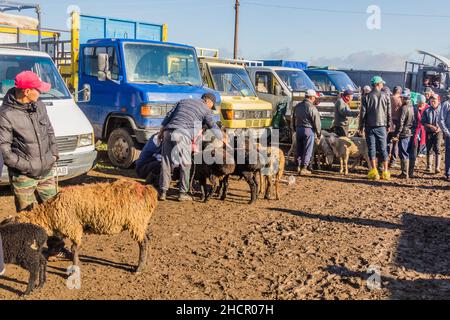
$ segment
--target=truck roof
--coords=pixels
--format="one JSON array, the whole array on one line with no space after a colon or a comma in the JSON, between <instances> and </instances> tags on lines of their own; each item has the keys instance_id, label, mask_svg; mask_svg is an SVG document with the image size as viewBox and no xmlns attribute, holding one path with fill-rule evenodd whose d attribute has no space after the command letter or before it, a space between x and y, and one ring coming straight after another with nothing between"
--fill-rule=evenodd
<instances>
[{"instance_id":1,"label":"truck roof","mask_svg":"<svg viewBox=\"0 0 450 320\"><path fill-rule=\"evenodd\" d=\"M307 73L325 74L336 74L343 73L343 71L336 70L322 69L305 69L307 70L303 70Z\"/></svg>"},{"instance_id":2,"label":"truck roof","mask_svg":"<svg viewBox=\"0 0 450 320\"><path fill-rule=\"evenodd\" d=\"M273 70L278 71L276 70L283 71L306 71L304 70L303 70L295 68L284 67L272 66L258 66L256 67L246 67L250 70Z\"/></svg>"},{"instance_id":3,"label":"truck roof","mask_svg":"<svg viewBox=\"0 0 450 320\"><path fill-rule=\"evenodd\" d=\"M23 49L15 48L1 47L0 45L0 54L5 55L9 55L28 56L33 56L51 58L48 54L44 52L36 51L29 50L25 48Z\"/></svg>"},{"instance_id":4,"label":"truck roof","mask_svg":"<svg viewBox=\"0 0 450 320\"><path fill-rule=\"evenodd\" d=\"M113 42L118 42L122 43L126 42L135 43L141 43L152 44L165 45L181 47L192 49L196 49L194 47L187 45L175 43L147 40L134 39L120 38L102 38L98 39L92 39L87 42L87 44L95 44L99 45L106 44L104 45L110 44Z\"/></svg>"},{"instance_id":5,"label":"truck roof","mask_svg":"<svg viewBox=\"0 0 450 320\"><path fill-rule=\"evenodd\" d=\"M244 69L245 71L245 67L243 65L233 64L217 61L216 62L209 60L208 60L204 62L206 63L210 66L215 67L213 66L228 68L234 68Z\"/></svg>"}]
</instances>

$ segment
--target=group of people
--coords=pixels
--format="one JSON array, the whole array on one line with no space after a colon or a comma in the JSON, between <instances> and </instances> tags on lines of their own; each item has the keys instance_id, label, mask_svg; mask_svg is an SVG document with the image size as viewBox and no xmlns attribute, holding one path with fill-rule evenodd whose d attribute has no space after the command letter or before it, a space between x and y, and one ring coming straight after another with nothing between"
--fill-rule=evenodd
<instances>
[{"instance_id":1,"label":"group of people","mask_svg":"<svg viewBox=\"0 0 450 320\"><path fill-rule=\"evenodd\" d=\"M445 179L450 182L450 101L441 102L441 97L433 92L428 86L423 94L417 94L397 86L391 92L381 77L376 76L371 79L371 87L367 86L363 89L360 112L349 108L354 94L350 89L343 92L335 105L333 129L338 136L346 138L349 134L349 117L359 117L358 135L365 136L368 148L369 162L369 169L368 178L372 180L391 180L390 168L394 166L398 155L401 165L401 173L399 177L407 179L414 178L414 171L417 157L425 148L427 157L427 172L432 173L441 173L441 148L443 139L445 139ZM294 115L294 123L296 128L298 173L303 174L310 174L310 164L313 152L314 140L321 138L321 130L320 115L317 108L318 94L313 90L308 90L304 101L295 106ZM434 153L435 159L433 164L432 158Z\"/></svg>"}]
</instances>

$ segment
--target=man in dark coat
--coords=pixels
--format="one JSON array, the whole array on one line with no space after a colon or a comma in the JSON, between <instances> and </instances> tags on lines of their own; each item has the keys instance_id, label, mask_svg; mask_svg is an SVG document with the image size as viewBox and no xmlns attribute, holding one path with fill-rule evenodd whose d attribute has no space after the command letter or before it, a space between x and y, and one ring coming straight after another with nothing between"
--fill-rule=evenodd
<instances>
[{"instance_id":1,"label":"man in dark coat","mask_svg":"<svg viewBox=\"0 0 450 320\"><path fill-rule=\"evenodd\" d=\"M15 199L15 203L17 212L27 211L31 210L36 202L44 202L56 195L57 191L56 182L53 173L53 168L58 158L58 153L55 133L48 116L45 104L39 100L41 92L47 92L51 89L51 85L42 81L37 74L30 71L23 71L15 77L15 87L9 90L3 98L3 104L0 110L0 149L4 162L8 169L10 183ZM70 252L64 249L64 243L60 238L51 237L48 242L50 255L57 255L63 258L70 258Z\"/></svg>"}]
</instances>

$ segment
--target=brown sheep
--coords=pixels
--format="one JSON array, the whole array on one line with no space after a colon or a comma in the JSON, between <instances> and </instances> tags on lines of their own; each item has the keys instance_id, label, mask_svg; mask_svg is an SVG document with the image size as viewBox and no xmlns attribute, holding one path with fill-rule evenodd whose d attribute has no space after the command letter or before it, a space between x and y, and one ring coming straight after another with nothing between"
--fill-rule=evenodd
<instances>
[{"instance_id":1,"label":"brown sheep","mask_svg":"<svg viewBox=\"0 0 450 320\"><path fill-rule=\"evenodd\" d=\"M353 169L359 161L362 156L369 165L370 165L368 154L368 149L366 141L364 138L356 137L346 138L348 137L342 137L338 138L331 135L328 139L335 155L337 157L340 159L340 174L348 175L348 161L350 157L357 159L352 168Z\"/></svg>"},{"instance_id":2,"label":"brown sheep","mask_svg":"<svg viewBox=\"0 0 450 320\"><path fill-rule=\"evenodd\" d=\"M147 248L150 237L149 223L157 205L157 191L152 187L128 180L119 180L112 183L103 183L65 188L55 197L18 217L18 222L28 222L40 226L45 229L48 235L59 235L72 240L73 261L74 265L79 265L79 252L84 232L105 235L111 235L118 234L125 230L129 231L133 240L137 241L140 249L139 262L135 272L139 273L144 270L147 260Z\"/></svg>"},{"instance_id":3,"label":"brown sheep","mask_svg":"<svg viewBox=\"0 0 450 320\"><path fill-rule=\"evenodd\" d=\"M260 195L264 194L265 199L270 199L270 193L272 185L275 185L275 190L276 200L280 200L279 193L279 184L282 178L283 178L286 161L285 155L282 150L277 147L272 146L265 148L259 146L259 151L266 152L268 159L267 165L263 168L259 174L260 180Z\"/></svg>"}]
</instances>

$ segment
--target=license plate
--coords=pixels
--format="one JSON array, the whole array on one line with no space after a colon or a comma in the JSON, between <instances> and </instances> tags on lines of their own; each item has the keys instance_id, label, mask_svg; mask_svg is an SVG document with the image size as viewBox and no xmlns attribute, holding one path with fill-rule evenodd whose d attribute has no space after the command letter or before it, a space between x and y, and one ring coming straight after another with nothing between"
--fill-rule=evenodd
<instances>
[{"instance_id":1,"label":"license plate","mask_svg":"<svg viewBox=\"0 0 450 320\"><path fill-rule=\"evenodd\" d=\"M60 177L61 176L67 176L68 174L68 167L57 167L59 168L54 168L53 171L53 175L56 176Z\"/></svg>"}]
</instances>

